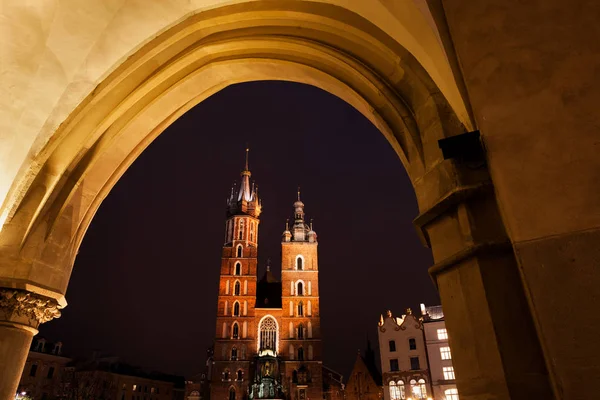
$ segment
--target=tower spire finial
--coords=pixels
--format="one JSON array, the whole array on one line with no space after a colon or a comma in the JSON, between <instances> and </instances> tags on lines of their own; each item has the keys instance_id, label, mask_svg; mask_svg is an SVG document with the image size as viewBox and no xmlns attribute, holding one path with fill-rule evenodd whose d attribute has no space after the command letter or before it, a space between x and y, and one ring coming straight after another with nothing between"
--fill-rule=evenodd
<instances>
[{"instance_id":1,"label":"tower spire finial","mask_svg":"<svg viewBox=\"0 0 600 400\"><path fill-rule=\"evenodd\" d=\"M248 171L249 169L249 146L250 145L246 144L246 149L245 166L245 170Z\"/></svg>"},{"instance_id":2,"label":"tower spire finial","mask_svg":"<svg viewBox=\"0 0 600 400\"><path fill-rule=\"evenodd\" d=\"M298 201L300 201L300 186L298 186L298 190L297 193L298 197Z\"/></svg>"}]
</instances>

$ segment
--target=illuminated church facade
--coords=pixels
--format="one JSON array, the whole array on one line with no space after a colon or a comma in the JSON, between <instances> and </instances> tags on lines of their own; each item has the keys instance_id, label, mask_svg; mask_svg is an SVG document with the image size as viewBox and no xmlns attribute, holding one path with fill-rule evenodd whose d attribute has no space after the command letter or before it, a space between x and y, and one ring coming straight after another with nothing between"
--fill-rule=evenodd
<instances>
[{"instance_id":1,"label":"illuminated church facade","mask_svg":"<svg viewBox=\"0 0 600 400\"><path fill-rule=\"evenodd\" d=\"M317 235L305 221L304 205L300 199L300 192L294 205L294 219L291 227L287 222L282 237L281 282L274 278L269 264L261 279L257 279L259 226L262 207L257 188L250 181L251 175L248 165L248 154L246 149L246 168L241 172L241 185L233 187L227 203L227 214L221 264L214 350L211 362L210 387L210 400L276 399L297 400L322 399L322 354L319 309Z\"/></svg>"}]
</instances>

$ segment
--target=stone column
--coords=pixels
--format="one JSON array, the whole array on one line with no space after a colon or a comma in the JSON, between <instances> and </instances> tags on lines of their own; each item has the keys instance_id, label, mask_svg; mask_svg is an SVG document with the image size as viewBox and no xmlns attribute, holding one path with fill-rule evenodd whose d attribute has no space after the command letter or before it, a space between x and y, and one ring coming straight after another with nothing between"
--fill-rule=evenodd
<instances>
[{"instance_id":1,"label":"stone column","mask_svg":"<svg viewBox=\"0 0 600 400\"><path fill-rule=\"evenodd\" d=\"M0 361L0 400L13 400L15 395L34 335L38 333L37 329L40 324L60 316L59 306L56 300L35 294L24 290L6 289L0 288Z\"/></svg>"},{"instance_id":2,"label":"stone column","mask_svg":"<svg viewBox=\"0 0 600 400\"><path fill-rule=\"evenodd\" d=\"M427 208L414 220L425 242L432 248L435 264L429 271L440 293L449 335L458 390L461 400L506 399L554 399L541 347L525 295L517 262L497 207L495 193L484 162L468 165L450 160L444 160L425 176L416 188L421 202L426 201Z\"/></svg>"}]
</instances>

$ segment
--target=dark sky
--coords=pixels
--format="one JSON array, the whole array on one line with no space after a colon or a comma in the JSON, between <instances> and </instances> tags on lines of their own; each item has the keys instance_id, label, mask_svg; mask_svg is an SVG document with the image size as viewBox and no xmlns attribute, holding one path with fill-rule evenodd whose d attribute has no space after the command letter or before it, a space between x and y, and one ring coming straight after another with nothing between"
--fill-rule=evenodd
<instances>
[{"instance_id":1,"label":"dark sky","mask_svg":"<svg viewBox=\"0 0 600 400\"><path fill-rule=\"evenodd\" d=\"M65 352L74 355L88 355L96 348L146 368L190 376L201 370L206 350L214 336L220 254L224 235L225 201L243 166L245 143L250 143L250 170L259 187L264 209L261 215L258 275L262 275L267 258L272 258L272 265L280 267L280 240L286 218L290 218L298 184L301 188L305 210L319 236L321 318L325 364L347 376L359 350L365 348L367 333L376 344L378 316L388 308L399 315L405 307L437 303L437 295L426 270L432 263L430 251L421 245L411 222L418 212L413 190L399 159L385 139L365 117L341 100L315 87L287 82L252 82L228 87L189 111L157 138L124 175L98 210L80 248L66 297L69 303L61 318L42 326L41 336L63 341Z\"/></svg>"}]
</instances>

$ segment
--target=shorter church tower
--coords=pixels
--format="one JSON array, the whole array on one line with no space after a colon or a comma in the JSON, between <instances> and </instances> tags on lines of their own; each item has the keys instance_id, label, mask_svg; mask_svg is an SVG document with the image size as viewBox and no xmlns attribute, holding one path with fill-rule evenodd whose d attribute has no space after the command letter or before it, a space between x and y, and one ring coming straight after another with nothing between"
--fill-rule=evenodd
<instances>
[{"instance_id":1,"label":"shorter church tower","mask_svg":"<svg viewBox=\"0 0 600 400\"><path fill-rule=\"evenodd\" d=\"M285 374L287 382L286 392L291 400L322 399L322 354L320 325L318 271L317 235L310 225L305 222L304 204L301 200L299 190L298 197L294 205L294 224L290 227L288 223L283 234L282 247L282 328L287 330L282 335L282 349L285 362Z\"/></svg>"}]
</instances>

